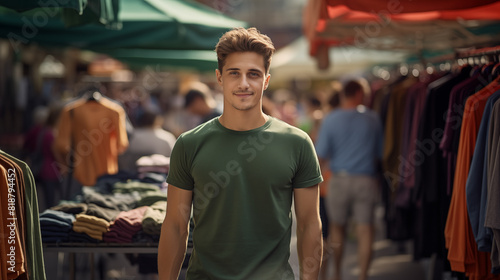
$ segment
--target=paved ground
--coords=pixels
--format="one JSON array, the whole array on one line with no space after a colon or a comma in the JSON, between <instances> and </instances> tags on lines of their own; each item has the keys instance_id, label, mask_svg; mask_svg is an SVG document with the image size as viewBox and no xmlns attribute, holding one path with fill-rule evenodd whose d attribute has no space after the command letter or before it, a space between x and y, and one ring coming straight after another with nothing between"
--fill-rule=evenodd
<instances>
[{"instance_id":1,"label":"paved ground","mask_svg":"<svg viewBox=\"0 0 500 280\"><path fill-rule=\"evenodd\" d=\"M428 264L419 262L413 262L411 255L411 243L405 244L406 252L401 254L398 250L398 245L388 240L384 239L383 209L378 209L377 214L376 239L374 246L374 256L372 265L369 275L371 280L427 280L426 273ZM105 276L102 278L96 273L94 273L94 278L91 277L88 256L85 254L77 254L76 259L77 271L75 280L89 280L93 279L97 280L101 279L112 280L152 280L157 279L155 275L142 275L138 273L138 266L130 264L123 254L106 255L100 256L106 260ZM70 280L69 273L68 259L67 255L61 255L59 256L55 253L45 255L47 271L47 280ZM356 238L350 230L348 241L345 250L345 257L343 265L343 280L357 280L358 271L357 267L356 244ZM295 232L293 232L291 248L291 257L290 262L297 275L298 272L298 261L296 253L295 238ZM329 267L329 275L333 273L333 268ZM98 258L96 258L96 267L98 264Z\"/></svg>"}]
</instances>

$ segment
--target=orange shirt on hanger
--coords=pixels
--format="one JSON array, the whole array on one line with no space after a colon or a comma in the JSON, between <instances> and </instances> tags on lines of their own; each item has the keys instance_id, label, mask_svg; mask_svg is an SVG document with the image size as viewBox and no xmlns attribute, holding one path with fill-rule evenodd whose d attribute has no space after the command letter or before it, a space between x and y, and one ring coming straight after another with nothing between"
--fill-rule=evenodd
<instances>
[{"instance_id":1,"label":"orange shirt on hanger","mask_svg":"<svg viewBox=\"0 0 500 280\"><path fill-rule=\"evenodd\" d=\"M55 140L55 148L63 157L64 161L64 165L68 166L70 162L68 155L71 147L73 147L74 161L73 159L74 172L74 176L83 186L93 186L99 176L106 174L113 174L118 172L118 155L124 151L128 146L128 140L126 132L126 114L123 108L118 104L106 98L102 97L97 101L90 101L83 98L77 100L65 106L61 114L58 130L58 134Z\"/></svg>"}]
</instances>

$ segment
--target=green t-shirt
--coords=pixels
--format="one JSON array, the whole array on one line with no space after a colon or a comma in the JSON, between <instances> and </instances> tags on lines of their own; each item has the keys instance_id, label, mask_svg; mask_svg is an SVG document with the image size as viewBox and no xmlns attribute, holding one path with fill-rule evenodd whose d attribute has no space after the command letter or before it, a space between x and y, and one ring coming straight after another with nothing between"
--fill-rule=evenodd
<instances>
[{"instance_id":1,"label":"green t-shirt","mask_svg":"<svg viewBox=\"0 0 500 280\"><path fill-rule=\"evenodd\" d=\"M271 117L262 127L247 131L234 131L226 128L215 118L181 135L176 142L172 152L167 183L180 188L193 191L193 218L194 222L193 241L193 250L187 272L187 279L256 279L263 280L294 279L293 272L289 264L292 217L291 210L293 189L313 186L321 182L322 178L317 158L312 141L306 133L277 119Z\"/></svg>"}]
</instances>

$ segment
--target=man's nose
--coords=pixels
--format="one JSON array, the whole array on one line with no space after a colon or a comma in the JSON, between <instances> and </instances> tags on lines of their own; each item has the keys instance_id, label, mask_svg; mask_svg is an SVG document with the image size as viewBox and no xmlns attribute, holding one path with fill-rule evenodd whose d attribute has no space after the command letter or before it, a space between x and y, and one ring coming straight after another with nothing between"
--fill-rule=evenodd
<instances>
[{"instance_id":1,"label":"man's nose","mask_svg":"<svg viewBox=\"0 0 500 280\"><path fill-rule=\"evenodd\" d=\"M246 76L244 75L243 74L240 80L239 86L240 87L238 88L245 89L249 88L249 84Z\"/></svg>"}]
</instances>

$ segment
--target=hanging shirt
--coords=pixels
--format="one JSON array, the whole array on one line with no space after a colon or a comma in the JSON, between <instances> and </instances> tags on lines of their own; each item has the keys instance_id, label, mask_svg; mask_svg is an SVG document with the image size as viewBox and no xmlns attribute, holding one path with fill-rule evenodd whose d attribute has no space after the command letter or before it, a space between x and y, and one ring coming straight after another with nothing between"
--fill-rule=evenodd
<instances>
[{"instance_id":1,"label":"hanging shirt","mask_svg":"<svg viewBox=\"0 0 500 280\"><path fill-rule=\"evenodd\" d=\"M2 185L0 191L0 198L2 202L1 206L4 220L1 221L2 225L2 233L1 240L5 245L5 252L1 253L8 259L7 266L7 279L15 279L19 277L22 279L27 279L27 271L25 237L26 237L24 199L24 183L21 170L17 164L4 156L0 156L0 165L3 166L2 181Z\"/></svg>"},{"instance_id":2,"label":"hanging shirt","mask_svg":"<svg viewBox=\"0 0 500 280\"><path fill-rule=\"evenodd\" d=\"M446 221L449 205L449 198L446 192L446 162L438 148L445 125L445 118L450 92L455 85L468 77L470 71L465 67L460 73L449 73L430 83L427 89L415 141L415 155L417 155L415 163L414 186L412 192L412 200L416 206L416 223L414 235L415 249L414 255L416 259L427 258L436 253L439 258L446 258L446 251L444 238L443 234L434 234L438 232L443 232Z\"/></svg>"},{"instance_id":3,"label":"hanging shirt","mask_svg":"<svg viewBox=\"0 0 500 280\"><path fill-rule=\"evenodd\" d=\"M499 166L500 158L500 150L498 141L500 137L500 125L498 122L500 119L500 101L496 101L492 110L488 133L487 148L488 154L486 158L487 160L487 189L488 193L485 222L485 226L486 226L491 228L494 236L494 241L492 245L491 262L492 260L492 272L496 273L500 273L500 256L499 252L500 232L500 205L498 198L500 195L500 164Z\"/></svg>"},{"instance_id":4,"label":"hanging shirt","mask_svg":"<svg viewBox=\"0 0 500 280\"><path fill-rule=\"evenodd\" d=\"M448 164L447 169L448 178L447 183L447 192L451 194L451 189L452 189L457 156L461 125L462 125L462 118L466 100L470 95L474 94L484 87L488 83L479 72L473 76L458 84L451 90L446 119L446 124L442 140L439 147L443 151L443 155L447 160Z\"/></svg>"},{"instance_id":5,"label":"hanging shirt","mask_svg":"<svg viewBox=\"0 0 500 280\"><path fill-rule=\"evenodd\" d=\"M432 75L423 78L408 89L404 113L403 139L400 162L398 170L402 176L402 179L398 188L401 190L397 193L396 202L398 206L408 207L410 204L411 196L411 192L414 186L415 178L415 167L421 159L416 153L416 141L421 113L424 108L427 90L428 85L439 77L438 75Z\"/></svg>"},{"instance_id":6,"label":"hanging shirt","mask_svg":"<svg viewBox=\"0 0 500 280\"><path fill-rule=\"evenodd\" d=\"M487 193L487 150L488 132L492 110L493 106L500 96L500 91L496 91L487 101L479 129L475 147L471 163L469 174L466 183L466 198L468 214L474 236L479 250L485 252L491 252L491 248L493 235L490 229L485 226L485 217Z\"/></svg>"},{"instance_id":7,"label":"hanging shirt","mask_svg":"<svg viewBox=\"0 0 500 280\"><path fill-rule=\"evenodd\" d=\"M126 115L124 109L116 103L103 97L96 101L89 101L84 98L77 99L64 107L60 119L57 137L55 141L55 148L65 159L64 165L70 166L72 164L74 167L74 176L83 186L93 186L99 176L106 174L113 174L118 172L118 154L122 153L128 146L128 139L126 131ZM73 161L70 160L69 155L71 149L73 152Z\"/></svg>"},{"instance_id":8,"label":"hanging shirt","mask_svg":"<svg viewBox=\"0 0 500 280\"><path fill-rule=\"evenodd\" d=\"M0 150L0 156L8 159L15 163L20 169L18 173L22 174L23 194L23 201L25 214L20 221L25 225L25 229L27 233L24 238L26 249L26 254L25 254L28 272L30 279L45 280L46 278L44 261L43 254L39 217L38 206L38 202L34 177L26 163Z\"/></svg>"},{"instance_id":9,"label":"hanging shirt","mask_svg":"<svg viewBox=\"0 0 500 280\"><path fill-rule=\"evenodd\" d=\"M402 141L404 124L403 119L405 106L401 104L405 104L408 91L418 80L413 77L409 77L404 80L393 87L391 97L389 101L386 121L385 122L384 140L382 163L385 174L390 184L390 190L395 194L391 196L391 201L393 200L400 184L404 179L405 174L400 173L400 168L402 148Z\"/></svg>"}]
</instances>

